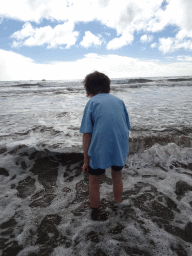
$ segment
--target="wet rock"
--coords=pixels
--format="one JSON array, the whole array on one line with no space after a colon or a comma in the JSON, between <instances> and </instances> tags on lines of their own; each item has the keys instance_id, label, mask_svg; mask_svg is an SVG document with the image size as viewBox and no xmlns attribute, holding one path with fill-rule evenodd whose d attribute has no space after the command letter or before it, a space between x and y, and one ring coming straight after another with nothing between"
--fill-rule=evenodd
<instances>
[{"instance_id":1,"label":"wet rock","mask_svg":"<svg viewBox=\"0 0 192 256\"><path fill-rule=\"evenodd\" d=\"M142 225L140 225L140 227L145 235L151 232L150 231L150 230L146 228Z\"/></svg>"},{"instance_id":2,"label":"wet rock","mask_svg":"<svg viewBox=\"0 0 192 256\"><path fill-rule=\"evenodd\" d=\"M81 153L59 153L49 152L48 150L44 150L47 152L36 151L32 152L29 157L30 160L35 159L36 159L34 166L29 170L34 173L38 175L39 182L44 186L46 187L55 186L56 184L56 180L58 172L58 167L60 163L62 166L66 166L66 170L64 174L64 178L69 177L64 181L66 182L70 182L76 177L80 176L82 173L82 169L81 169L83 162L83 154ZM73 167L71 166L75 164L77 164L77 166ZM47 178L48 176L52 178L51 180ZM53 184L48 184L51 182Z\"/></svg>"},{"instance_id":3,"label":"wet rock","mask_svg":"<svg viewBox=\"0 0 192 256\"><path fill-rule=\"evenodd\" d=\"M16 175L12 176L13 177L9 180L14 180L16 177Z\"/></svg>"},{"instance_id":4,"label":"wet rock","mask_svg":"<svg viewBox=\"0 0 192 256\"><path fill-rule=\"evenodd\" d=\"M4 249L6 246L6 242L10 239L4 238L0 238L0 249Z\"/></svg>"},{"instance_id":5,"label":"wet rock","mask_svg":"<svg viewBox=\"0 0 192 256\"><path fill-rule=\"evenodd\" d=\"M71 212L75 215L73 216L81 216L83 212L84 214L86 210L87 211L90 207L90 203L87 201L85 202L84 202L78 207L74 210Z\"/></svg>"},{"instance_id":6,"label":"wet rock","mask_svg":"<svg viewBox=\"0 0 192 256\"><path fill-rule=\"evenodd\" d=\"M62 165L63 166L68 166L79 163L80 167L84 158L82 153L62 153L60 154L56 154L55 156L58 162L59 161Z\"/></svg>"},{"instance_id":7,"label":"wet rock","mask_svg":"<svg viewBox=\"0 0 192 256\"><path fill-rule=\"evenodd\" d=\"M125 246L124 248L125 252L129 255L133 255L133 256L137 255L148 256L152 256L152 254L150 254L150 253L139 249L135 247L133 247Z\"/></svg>"},{"instance_id":8,"label":"wet rock","mask_svg":"<svg viewBox=\"0 0 192 256\"><path fill-rule=\"evenodd\" d=\"M122 199L123 200L129 199L132 195L137 195L139 193L140 189L139 188L137 189L133 190L135 189L127 190L126 190L123 192Z\"/></svg>"},{"instance_id":9,"label":"wet rock","mask_svg":"<svg viewBox=\"0 0 192 256\"><path fill-rule=\"evenodd\" d=\"M118 241L124 243L128 241L123 237L124 236L119 235L114 238L114 239Z\"/></svg>"},{"instance_id":10,"label":"wet rock","mask_svg":"<svg viewBox=\"0 0 192 256\"><path fill-rule=\"evenodd\" d=\"M144 189L145 192L152 192L156 194L157 190L158 189L154 186L148 183L140 182L139 182L134 185L134 186L137 192L138 190L138 192Z\"/></svg>"},{"instance_id":11,"label":"wet rock","mask_svg":"<svg viewBox=\"0 0 192 256\"><path fill-rule=\"evenodd\" d=\"M34 193L34 192L36 188L35 184L36 180L35 179L30 177L29 175L26 179L19 181L18 186L15 188L19 191L18 192L17 196L24 199L25 198L29 196Z\"/></svg>"},{"instance_id":12,"label":"wet rock","mask_svg":"<svg viewBox=\"0 0 192 256\"><path fill-rule=\"evenodd\" d=\"M6 236L12 234L14 230L13 228L8 228L8 229L0 233L1 236Z\"/></svg>"},{"instance_id":13,"label":"wet rock","mask_svg":"<svg viewBox=\"0 0 192 256\"><path fill-rule=\"evenodd\" d=\"M0 228L3 229L14 227L17 223L14 218L11 218L11 219L5 222L0 225Z\"/></svg>"},{"instance_id":14,"label":"wet rock","mask_svg":"<svg viewBox=\"0 0 192 256\"><path fill-rule=\"evenodd\" d=\"M0 148L0 154L2 154L6 152L8 150L5 148Z\"/></svg>"},{"instance_id":15,"label":"wet rock","mask_svg":"<svg viewBox=\"0 0 192 256\"><path fill-rule=\"evenodd\" d=\"M35 158L38 153L39 152L35 150L34 152L30 154L29 159L30 160L36 159Z\"/></svg>"},{"instance_id":16,"label":"wet rock","mask_svg":"<svg viewBox=\"0 0 192 256\"><path fill-rule=\"evenodd\" d=\"M143 179L144 178L157 177L157 175L142 175Z\"/></svg>"},{"instance_id":17,"label":"wet rock","mask_svg":"<svg viewBox=\"0 0 192 256\"><path fill-rule=\"evenodd\" d=\"M161 168L164 172L168 172L168 170L163 167L158 163L157 162L155 166Z\"/></svg>"},{"instance_id":18,"label":"wet rock","mask_svg":"<svg viewBox=\"0 0 192 256\"><path fill-rule=\"evenodd\" d=\"M69 113L67 112L62 112L56 115L59 117L62 117L67 115Z\"/></svg>"},{"instance_id":19,"label":"wet rock","mask_svg":"<svg viewBox=\"0 0 192 256\"><path fill-rule=\"evenodd\" d=\"M132 219L137 219L135 210L129 205L121 207L121 211L119 215L122 221L126 221L131 219L134 220ZM116 208L115 211L117 210Z\"/></svg>"},{"instance_id":20,"label":"wet rock","mask_svg":"<svg viewBox=\"0 0 192 256\"><path fill-rule=\"evenodd\" d=\"M176 184L176 188L175 192L177 196L178 201L179 200L184 197L185 193L189 191L192 191L192 186L187 183L183 181L178 181Z\"/></svg>"},{"instance_id":21,"label":"wet rock","mask_svg":"<svg viewBox=\"0 0 192 256\"><path fill-rule=\"evenodd\" d=\"M164 146L170 143L174 143L179 146L184 147L190 147L191 145L191 140L190 136L187 135L191 133L188 131L181 131L177 129L172 129L168 130L168 128L166 131L158 132L151 132L143 130L132 130L132 136L129 140L129 154L131 154L137 152L142 152L156 144L161 144L159 145Z\"/></svg>"},{"instance_id":22,"label":"wet rock","mask_svg":"<svg viewBox=\"0 0 192 256\"><path fill-rule=\"evenodd\" d=\"M36 192L35 194L31 196L31 200L34 200L40 197L45 195L45 189L41 189L41 190Z\"/></svg>"},{"instance_id":23,"label":"wet rock","mask_svg":"<svg viewBox=\"0 0 192 256\"><path fill-rule=\"evenodd\" d=\"M20 156L28 156L30 155L26 152L22 152L24 153L19 153Z\"/></svg>"},{"instance_id":24,"label":"wet rock","mask_svg":"<svg viewBox=\"0 0 192 256\"><path fill-rule=\"evenodd\" d=\"M172 220L174 219L174 215L172 211L163 205L156 201L154 201L150 203L149 206L148 210L147 210L149 215L151 216L155 216L160 218L164 220Z\"/></svg>"},{"instance_id":25,"label":"wet rock","mask_svg":"<svg viewBox=\"0 0 192 256\"><path fill-rule=\"evenodd\" d=\"M176 236L178 236L185 241L188 242L192 243L192 224L190 221L183 230L179 227L174 226L169 224L170 225L165 225L164 227L166 231Z\"/></svg>"},{"instance_id":26,"label":"wet rock","mask_svg":"<svg viewBox=\"0 0 192 256\"><path fill-rule=\"evenodd\" d=\"M54 249L50 246L46 245L48 246L42 246L40 247L38 252L33 252L26 255L28 256L48 256L52 253Z\"/></svg>"},{"instance_id":27,"label":"wet rock","mask_svg":"<svg viewBox=\"0 0 192 256\"><path fill-rule=\"evenodd\" d=\"M185 228L186 229L182 229L179 227L168 224L166 224L165 223L164 228L167 232L171 234L179 237L185 241L188 242L192 243L192 240L191 233L188 229L188 223ZM190 224L189 227L191 226Z\"/></svg>"},{"instance_id":28,"label":"wet rock","mask_svg":"<svg viewBox=\"0 0 192 256\"><path fill-rule=\"evenodd\" d=\"M168 133L164 132L159 132L150 134L145 134L138 136L129 138L129 152L132 153L138 152L142 152L146 149L151 147L155 144L157 143L161 145L161 146L165 146L166 145L174 140L174 137L175 133L173 132L172 131L173 137L171 135L170 137L170 132Z\"/></svg>"},{"instance_id":29,"label":"wet rock","mask_svg":"<svg viewBox=\"0 0 192 256\"><path fill-rule=\"evenodd\" d=\"M142 194L134 198L134 202L138 204L144 203L145 201L149 201L155 198L155 196L149 193L142 193Z\"/></svg>"},{"instance_id":30,"label":"wet rock","mask_svg":"<svg viewBox=\"0 0 192 256\"><path fill-rule=\"evenodd\" d=\"M73 181L74 178L79 176L82 175L82 168L83 162L82 158L83 159L81 154L76 154L79 156L74 155L73 153L72 155L73 159L72 157L71 161L66 159L65 158L66 162L64 165L64 160L62 160L62 165L66 166L66 169L63 176L64 176L65 180L65 182L69 182ZM76 164L74 168L72 165L74 164Z\"/></svg>"},{"instance_id":31,"label":"wet rock","mask_svg":"<svg viewBox=\"0 0 192 256\"><path fill-rule=\"evenodd\" d=\"M88 199L89 197L89 185L88 181L81 180L80 182L76 184L76 194L75 203L77 202L81 202Z\"/></svg>"},{"instance_id":32,"label":"wet rock","mask_svg":"<svg viewBox=\"0 0 192 256\"><path fill-rule=\"evenodd\" d=\"M9 172L4 168L0 168L0 175L7 176L9 176Z\"/></svg>"},{"instance_id":33,"label":"wet rock","mask_svg":"<svg viewBox=\"0 0 192 256\"><path fill-rule=\"evenodd\" d=\"M38 175L38 179L41 184L46 188L44 189L54 189L55 185L56 187L56 183L58 172L58 168L59 164L58 162L54 162L49 159L49 157L43 157L45 158L37 159L36 161L32 168L29 170L33 173Z\"/></svg>"},{"instance_id":34,"label":"wet rock","mask_svg":"<svg viewBox=\"0 0 192 256\"><path fill-rule=\"evenodd\" d=\"M71 189L67 187L64 187L62 190L63 193L64 191L65 195L66 195L66 194L71 192Z\"/></svg>"},{"instance_id":35,"label":"wet rock","mask_svg":"<svg viewBox=\"0 0 192 256\"><path fill-rule=\"evenodd\" d=\"M22 246L19 246L17 241L12 241L11 243L7 244L7 246L3 251L2 256L15 256L23 249Z\"/></svg>"},{"instance_id":36,"label":"wet rock","mask_svg":"<svg viewBox=\"0 0 192 256\"><path fill-rule=\"evenodd\" d=\"M188 238L189 242L191 242L192 244L192 223L190 222L188 222L185 228L185 232Z\"/></svg>"},{"instance_id":37,"label":"wet rock","mask_svg":"<svg viewBox=\"0 0 192 256\"><path fill-rule=\"evenodd\" d=\"M21 149L26 147L26 145L22 144L24 145L19 145L14 148L13 150L8 153L12 154L15 154L16 153Z\"/></svg>"},{"instance_id":38,"label":"wet rock","mask_svg":"<svg viewBox=\"0 0 192 256\"><path fill-rule=\"evenodd\" d=\"M123 192L122 200L128 199L132 201L135 207L140 209L143 212L142 217L149 218L154 222L161 228L163 228L168 232L172 234L180 234L180 237L185 237L184 232L186 231L180 230L176 227L172 227L170 223L174 220L174 211L180 213L176 203L170 198L161 192L158 192L156 188L152 185L147 183L139 182L134 185L134 189L127 191ZM140 218L136 215L135 211L129 206L121 206L120 217L123 221L127 221L129 219L134 219L137 223L141 224L140 228L144 230L144 234L148 232L142 225L140 222Z\"/></svg>"},{"instance_id":39,"label":"wet rock","mask_svg":"<svg viewBox=\"0 0 192 256\"><path fill-rule=\"evenodd\" d=\"M112 234L120 234L125 227L126 226L124 226L119 223L115 226L115 227L108 231L110 232L107 233Z\"/></svg>"},{"instance_id":40,"label":"wet rock","mask_svg":"<svg viewBox=\"0 0 192 256\"><path fill-rule=\"evenodd\" d=\"M152 185L148 183L139 182L133 187L135 187L135 191L126 191L123 193L122 200L127 199L131 197L135 207L139 208L141 210L151 217L158 217L158 219L174 220L174 215L172 211L172 209L179 211L175 202L166 196L163 195L157 192L157 189ZM166 201L167 205L162 204L161 201ZM140 194L142 190L144 192L138 196L136 196L139 192ZM154 199L157 197L157 200Z\"/></svg>"},{"instance_id":41,"label":"wet rock","mask_svg":"<svg viewBox=\"0 0 192 256\"><path fill-rule=\"evenodd\" d=\"M41 246L38 254L36 255L39 256L48 256L53 252L54 248L48 245L46 246Z\"/></svg>"},{"instance_id":42,"label":"wet rock","mask_svg":"<svg viewBox=\"0 0 192 256\"><path fill-rule=\"evenodd\" d=\"M21 165L22 169L25 170L27 169L27 166L24 160L23 162L22 160Z\"/></svg>"},{"instance_id":43,"label":"wet rock","mask_svg":"<svg viewBox=\"0 0 192 256\"><path fill-rule=\"evenodd\" d=\"M38 232L37 237L38 237L36 243L37 244L41 245L40 248L41 253L47 253L43 255L48 255L52 252L53 248L54 248L61 245L65 245L66 248L70 247L71 243L71 241L66 237L61 235L57 229L57 224L58 226L61 221L61 217L60 216L55 214L56 215L47 215L42 221L37 231Z\"/></svg>"},{"instance_id":44,"label":"wet rock","mask_svg":"<svg viewBox=\"0 0 192 256\"><path fill-rule=\"evenodd\" d=\"M192 163L188 163L188 169L192 171Z\"/></svg>"},{"instance_id":45,"label":"wet rock","mask_svg":"<svg viewBox=\"0 0 192 256\"><path fill-rule=\"evenodd\" d=\"M99 237L97 233L98 232L92 231L90 231L87 235L87 239L89 242L89 240L95 243L99 243L100 241Z\"/></svg>"},{"instance_id":46,"label":"wet rock","mask_svg":"<svg viewBox=\"0 0 192 256\"><path fill-rule=\"evenodd\" d=\"M192 171L192 163L186 164L180 163L182 162L175 161L171 163L173 164L172 165L176 167L177 168L182 167L180 168L188 169Z\"/></svg>"},{"instance_id":47,"label":"wet rock","mask_svg":"<svg viewBox=\"0 0 192 256\"><path fill-rule=\"evenodd\" d=\"M107 256L107 254L100 248L90 248L90 250L88 250L88 256Z\"/></svg>"},{"instance_id":48,"label":"wet rock","mask_svg":"<svg viewBox=\"0 0 192 256\"><path fill-rule=\"evenodd\" d=\"M54 195L50 193L51 194L46 194L40 198L36 200L33 201L33 202L28 206L32 208L36 207L40 207L43 208L49 206L52 202L55 197L55 195Z\"/></svg>"},{"instance_id":49,"label":"wet rock","mask_svg":"<svg viewBox=\"0 0 192 256\"><path fill-rule=\"evenodd\" d=\"M165 195L162 195L162 192L161 195L157 197L158 201L161 202L166 202L167 203L167 207L170 209L172 209L178 212L179 214L180 212L180 211L177 207L177 205L172 199Z\"/></svg>"},{"instance_id":50,"label":"wet rock","mask_svg":"<svg viewBox=\"0 0 192 256\"><path fill-rule=\"evenodd\" d=\"M173 245L170 246L171 250L177 253L178 256L188 256L187 252L185 251L183 247L179 244L177 246Z\"/></svg>"}]
</instances>

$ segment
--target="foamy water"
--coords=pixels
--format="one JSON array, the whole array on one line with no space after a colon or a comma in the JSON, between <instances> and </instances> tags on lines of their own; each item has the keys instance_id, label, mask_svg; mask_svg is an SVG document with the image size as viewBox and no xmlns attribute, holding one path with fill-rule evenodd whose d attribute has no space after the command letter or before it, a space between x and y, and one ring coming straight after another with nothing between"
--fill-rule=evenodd
<instances>
[{"instance_id":1,"label":"foamy water","mask_svg":"<svg viewBox=\"0 0 192 256\"><path fill-rule=\"evenodd\" d=\"M98 220L94 221L91 217L88 189L88 174L84 174L81 169L83 164L82 137L79 131L84 108L88 100L80 84L75 82L71 88L67 83L64 89L62 82L54 82L52 87L50 82L46 82L40 86L18 86L18 82L1 82L0 119L0 235L0 255L11 255L26 256L49 255L53 256L64 255L140 255L149 256L172 255L192 255L192 100L192 92L190 84L190 80L185 82L181 81L167 82L154 79L143 84L136 82L129 84L113 84L111 93L124 101L128 111L132 129L130 133L130 153L123 171L123 199L120 205L114 205L112 181L109 167L101 178L100 185L100 203Z\"/></svg>"},{"instance_id":2,"label":"foamy water","mask_svg":"<svg viewBox=\"0 0 192 256\"><path fill-rule=\"evenodd\" d=\"M40 82L36 87L37 82L32 82L35 86L24 85L19 82L20 86L18 86L18 82L14 84L9 82L9 86L5 87L1 86L1 100L0 105L1 111L0 132L1 140L0 145L16 145L23 143L30 146L39 146L64 149L65 147L74 148L82 146L82 136L79 132L83 111L87 102L91 98L87 98L81 84L77 83L70 87L68 83L61 88L61 83L52 82ZM185 131L191 129L192 125L192 91L188 81L181 85L181 82L173 83L167 82L162 83L161 80L151 82L142 84L133 83L136 88L128 88L131 86L126 84L118 85L112 84L111 89L111 93L124 101L128 111L132 129L129 136L134 136L134 131L163 131L178 130L185 133Z\"/></svg>"},{"instance_id":3,"label":"foamy water","mask_svg":"<svg viewBox=\"0 0 192 256\"><path fill-rule=\"evenodd\" d=\"M101 178L100 190L101 198L100 204L101 214L101 219L97 221L91 220L88 195L88 175L81 172L82 161L76 160L73 154L73 162L66 162L64 154L60 160L58 155L48 154L24 147L11 152L4 153L1 157L1 165L8 170L9 176L1 176L0 185L1 196L0 201L0 226L3 248L0 255L138 255L175 255L175 251L182 251L184 255L191 255L192 249L192 148L182 149L174 144L164 146L156 145L142 153L133 154L128 157L126 165L122 171L124 188L122 205L115 208L113 201L112 188L112 182L110 174L110 169L106 169L106 173ZM42 176L45 171L42 166L41 172L34 174L41 165L42 158L48 175ZM58 163L58 167L49 177L51 170L48 166ZM19 250L18 254L11 254L15 248ZM13 240L15 244L14 249L8 249L13 247Z\"/></svg>"}]
</instances>

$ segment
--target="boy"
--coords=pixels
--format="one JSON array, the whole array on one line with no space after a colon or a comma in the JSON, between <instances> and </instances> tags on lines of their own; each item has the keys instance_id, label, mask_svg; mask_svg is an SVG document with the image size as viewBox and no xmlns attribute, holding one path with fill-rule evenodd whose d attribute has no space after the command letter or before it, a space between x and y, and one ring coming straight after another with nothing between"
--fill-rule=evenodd
<instances>
[{"instance_id":1,"label":"boy","mask_svg":"<svg viewBox=\"0 0 192 256\"><path fill-rule=\"evenodd\" d=\"M84 112L81 124L80 131L83 135L84 164L81 170L85 173L89 173L89 193L90 207L93 209L98 209L100 200L99 188L100 176L105 173L105 169L111 167L111 174L113 181L113 193L115 202L121 202L123 189L122 176L122 169L126 162L129 148L128 142L130 125L129 118L124 102L119 98L113 95L109 94L110 90L110 79L104 74L96 71L86 76L83 82L87 93L87 97L91 95L91 99L87 103Z\"/></svg>"}]
</instances>

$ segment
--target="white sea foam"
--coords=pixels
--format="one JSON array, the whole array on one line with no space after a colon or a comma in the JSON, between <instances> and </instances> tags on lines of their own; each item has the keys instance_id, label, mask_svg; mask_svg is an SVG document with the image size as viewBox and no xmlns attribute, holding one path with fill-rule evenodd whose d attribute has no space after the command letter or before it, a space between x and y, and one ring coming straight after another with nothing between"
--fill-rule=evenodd
<instances>
[{"instance_id":1,"label":"white sea foam","mask_svg":"<svg viewBox=\"0 0 192 256\"><path fill-rule=\"evenodd\" d=\"M30 207L31 203L39 199L37 193L44 193L45 188L38 175L30 171L38 159L48 158L52 163L58 159L53 157L58 153L82 152L82 136L79 131L84 108L89 98L85 98L85 92L77 88L71 92L66 92L66 88L61 88L60 84L54 85L54 91L49 82L49 88L39 87L36 93L34 88L24 88L12 87L0 90L4 93L0 103L1 115L0 142L0 149L6 151L0 154L0 168L4 168L8 171L9 176L0 175L0 225L13 218L17 223L12 225L13 230L10 235L1 235L10 228L0 228L0 238L8 239L4 244L15 241L22 247L17 256L27 256L31 253L38 253L41 245L36 243L38 238L38 231L43 220L48 215L57 215L61 217L60 223L56 225L59 236L67 237L71 242L69 247L62 243L55 246L49 254L53 256L66 255L105 255L143 255L164 255L176 255L175 250L183 250L186 255L192 255L192 242L185 239L179 232L185 232L186 225L192 222L192 191L187 188L181 199L176 192L178 182L192 186L192 172L188 165L192 163L192 148L170 143L164 146L154 142L152 146L146 149L143 145L142 150L128 156L126 165L122 171L124 196L122 202L118 207L116 215L110 205L113 201L113 191L110 168L106 169L105 175L100 185L100 201L105 210L109 215L105 221L93 221L90 216L90 209L85 207L88 200L88 194L83 198L83 190L88 193L88 181L85 174L79 174L80 162L71 163L70 165L59 163L55 187L51 193L55 195L50 204L45 207ZM116 90L111 93L124 101L129 113L132 130L129 135L133 140L136 136L133 130L142 132L146 130L149 134L155 131L163 132L174 128L186 134L184 129L192 127L192 92L190 86L165 87L158 87L154 79L153 85L134 88L123 88L123 92ZM35 191L24 198L18 196L18 184L29 176L34 179ZM164 208L165 214L162 225L160 215L149 216L152 203L158 203ZM152 197L151 201L141 202L142 207L139 206L137 197L146 196ZM119 224L124 228L117 234L113 231ZM79 192L82 198L74 202ZM170 230L176 228L180 231L176 234ZM167 203L167 196L172 201L168 207ZM49 238L54 237L54 233L48 233ZM36 151L36 157L28 157ZM75 216L79 208L81 213ZM190 131L186 137L191 137ZM1 256L4 249L0 249ZM94 239L89 237L96 235ZM19 145L24 147L19 149ZM166 220L166 210L168 215Z\"/></svg>"},{"instance_id":2,"label":"white sea foam","mask_svg":"<svg viewBox=\"0 0 192 256\"><path fill-rule=\"evenodd\" d=\"M114 255L118 252L125 256L131 248L135 248L151 255L175 255L170 246L180 244L189 256L192 251L192 245L178 237L166 232L164 228L159 228L157 224L150 220L150 216L146 218L145 213L134 205L133 194L122 202L122 206L128 206L134 209L136 216L144 223L141 225L134 219L123 220L120 213L116 216L112 215L105 221L100 221L94 222L90 217L90 210L86 210L80 217L74 216L72 212L76 210L82 203L69 204L75 200L77 192L76 186L80 181L84 179L84 174L78 176L71 181L66 183L63 174L66 170L66 166L59 166L55 192L56 196L50 205L45 208L36 207L30 209L29 204L31 203L30 196L24 199L17 197L17 189L10 189L11 184L18 184L19 181L24 179L29 175L36 180L36 192L43 188L39 183L37 176L18 167L10 168L11 165L8 161L7 154L1 157L4 168L9 170L9 177L2 176L0 186L1 193L0 204L1 208L0 215L0 223L3 223L13 218L17 221L17 229L14 229L15 239L24 249L20 251L18 255L23 256L36 251L38 247L34 244L37 238L37 229L44 217L50 214L56 214L62 217L61 223L58 226L58 231L64 236L68 237L72 240L72 244L68 249L64 246L57 246L53 251L51 255L71 255L87 255L92 245L95 249L99 248L108 255ZM171 225L184 229L187 223L192 222L192 209L189 203L192 197L192 191L187 191L182 200L178 200L175 191L175 186L178 181L183 181L192 186L192 179L183 173L186 172L191 174L190 170L183 169L182 167L177 168L173 166L173 169L169 168L173 161L189 163L192 163L192 149L182 148L172 143L165 146L161 146L157 144L142 153L133 154L128 157L126 167L122 170L124 192L134 190L135 185L141 182L147 183L155 187L159 193L163 193L175 202L180 212L174 212L174 218L171 223ZM123 244L110 235L109 231L119 223L125 227L120 234L127 241ZM100 186L101 200L109 198L112 191L112 186L104 182ZM99 235L100 242L93 246L89 239L87 242L87 233L94 231ZM68 187L71 191L65 195L62 191L63 187ZM146 186L137 196L141 195L145 191L150 190L150 186ZM14 159L18 159L19 156L14 154L10 158L10 162ZM157 162L167 170L167 172L163 171L160 167L156 167ZM106 177L110 178L110 167L106 171ZM71 168L73 177L76 165L73 165ZM30 166L33 166L35 160L29 160ZM18 174L14 180L9 180L14 174ZM166 201L162 201L162 205L166 205ZM145 175L151 175L151 177L145 177ZM149 231L145 234L144 229ZM49 236L54 236L51 232ZM73 246L77 241L77 246ZM182 160L185 155L185 161ZM153 241L153 246L150 242Z\"/></svg>"}]
</instances>

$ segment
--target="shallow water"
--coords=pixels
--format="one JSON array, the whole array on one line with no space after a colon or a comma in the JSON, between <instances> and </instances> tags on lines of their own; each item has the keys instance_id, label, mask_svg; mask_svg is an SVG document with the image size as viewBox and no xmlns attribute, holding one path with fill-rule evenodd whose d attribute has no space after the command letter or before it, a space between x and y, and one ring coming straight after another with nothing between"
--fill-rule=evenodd
<instances>
[{"instance_id":1,"label":"shallow water","mask_svg":"<svg viewBox=\"0 0 192 256\"><path fill-rule=\"evenodd\" d=\"M47 147L47 149L59 149L82 148L82 135L79 131L84 109L87 102L90 98L87 98L81 84L78 82L72 85L55 82L41 82L37 90L32 87L23 88L23 84L18 86L18 82L13 85L13 82L6 87L0 86L1 91L0 110L1 108L0 119L0 146L15 146L22 143L29 146ZM153 78L153 82L141 84L134 83L137 88L130 88L130 84L112 84L111 89L111 93L124 101L129 114L131 125L130 137L138 136L138 132L142 133L143 131L154 132L169 132L176 131L182 135L191 136L192 130L192 99L191 81L174 83L175 87L172 87L173 83L166 81L162 82ZM38 84L36 81L32 83Z\"/></svg>"},{"instance_id":2,"label":"shallow water","mask_svg":"<svg viewBox=\"0 0 192 256\"><path fill-rule=\"evenodd\" d=\"M110 92L124 101L129 113L131 126L129 145L130 152L122 172L123 176L123 199L121 205L115 205L113 198L113 186L109 167L100 180L100 203L98 216L93 220L89 206L88 181L88 174L84 174L81 169L83 162L82 137L79 131L84 108L88 100L82 86L79 82L74 82L70 87L70 82L54 81L50 82L30 81L1 82L0 115L0 255L6 256L69 255L134 255L154 256L167 255L190 256L192 251L192 100L191 80L184 81L180 78L176 80L168 80L176 78L152 79L145 81L141 80L127 81L113 81Z\"/></svg>"},{"instance_id":3,"label":"shallow water","mask_svg":"<svg viewBox=\"0 0 192 256\"><path fill-rule=\"evenodd\" d=\"M115 206L113 199L112 181L109 167L101 178L100 185L100 192L101 198L97 220L92 219L89 205L88 186L88 174L83 174L81 168L83 161L83 154L71 153L71 154L44 152L24 146L8 152L1 154L0 185L0 235L1 255L95 255L191 255L192 249L192 148L181 148L172 143L165 146L155 145L142 153L131 154L122 172L123 180L123 199L121 205Z\"/></svg>"}]
</instances>

